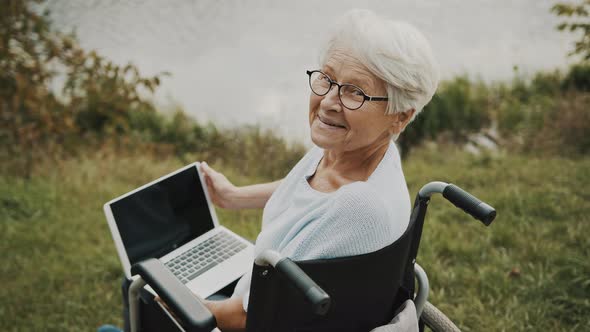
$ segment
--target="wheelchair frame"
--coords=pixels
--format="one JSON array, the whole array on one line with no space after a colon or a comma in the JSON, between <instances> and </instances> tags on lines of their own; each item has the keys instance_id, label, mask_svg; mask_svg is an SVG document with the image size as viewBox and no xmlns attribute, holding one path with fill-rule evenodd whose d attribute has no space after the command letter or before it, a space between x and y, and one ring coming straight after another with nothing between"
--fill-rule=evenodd
<instances>
[{"instance_id":1,"label":"wheelchair frame","mask_svg":"<svg viewBox=\"0 0 590 332\"><path fill-rule=\"evenodd\" d=\"M132 273L141 275L131 283L128 292L130 314L131 332L139 332L139 292L146 284L150 284L183 322L189 326L189 330L200 331L218 331L214 318L200 301L195 301L196 297L188 291L182 283L156 259L151 259L137 264L132 267ZM496 211L492 207L455 185L437 181L426 184L419 190L414 205L411 218L424 218L432 194L440 193L454 205L482 222L486 227L496 218ZM266 250L256 257L255 264L261 266L271 266L276 269L304 294L310 304L314 313L318 315L324 315L330 307L330 297L290 259L282 256L276 251ZM430 287L426 271L413 259L413 263L415 279L418 285L418 289L413 299L418 320L423 316L429 316L434 325L441 322L437 327L437 331L460 331L455 325L435 307L427 302ZM419 237L417 243L413 243L413 257L417 256ZM420 234L422 230L422 225L418 225ZM183 328L175 321L178 327Z\"/></svg>"}]
</instances>

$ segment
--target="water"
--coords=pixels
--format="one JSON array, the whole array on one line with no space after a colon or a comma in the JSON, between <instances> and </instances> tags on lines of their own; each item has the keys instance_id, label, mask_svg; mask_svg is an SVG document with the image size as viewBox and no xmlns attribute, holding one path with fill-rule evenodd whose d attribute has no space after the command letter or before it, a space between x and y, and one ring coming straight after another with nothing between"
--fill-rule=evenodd
<instances>
[{"instance_id":1,"label":"water","mask_svg":"<svg viewBox=\"0 0 590 332\"><path fill-rule=\"evenodd\" d=\"M166 106L178 104L199 121L211 121L220 125L261 124L286 137L308 142L308 109L309 91L305 69L317 68L318 50L328 24L350 8L369 8L387 17L408 21L418 27L428 38L439 61L444 79L463 73L489 81L512 79L514 66L518 66L520 73L529 74L542 69L565 68L568 62L566 55L571 48L573 37L554 30L560 20L548 11L555 1L537 0L510 0L434 1L426 0L372 1L325 0L321 1L222 1L218 0L120 1L80 1L50 0L48 5L56 26L66 32L75 29L83 47L93 49L118 63L134 62L146 76L167 70L173 75L165 79L156 100Z\"/></svg>"}]
</instances>

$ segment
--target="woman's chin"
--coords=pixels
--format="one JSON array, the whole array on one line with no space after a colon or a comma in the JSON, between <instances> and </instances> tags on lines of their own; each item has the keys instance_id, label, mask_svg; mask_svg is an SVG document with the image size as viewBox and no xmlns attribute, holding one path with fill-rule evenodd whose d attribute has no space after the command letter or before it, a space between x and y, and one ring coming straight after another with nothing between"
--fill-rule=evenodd
<instances>
[{"instance_id":1,"label":"woman's chin","mask_svg":"<svg viewBox=\"0 0 590 332\"><path fill-rule=\"evenodd\" d=\"M337 145L340 140L341 140L342 136L335 133L327 133L320 130L314 130L312 127L311 134L311 139L314 144L319 147L325 149L329 149Z\"/></svg>"}]
</instances>

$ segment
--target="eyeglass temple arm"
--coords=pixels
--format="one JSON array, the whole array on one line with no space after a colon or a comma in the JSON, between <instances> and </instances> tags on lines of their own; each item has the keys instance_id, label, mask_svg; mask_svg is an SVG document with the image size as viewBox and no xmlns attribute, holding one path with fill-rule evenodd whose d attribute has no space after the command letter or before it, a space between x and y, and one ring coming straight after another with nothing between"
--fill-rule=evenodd
<instances>
[{"instance_id":1,"label":"eyeglass temple arm","mask_svg":"<svg viewBox=\"0 0 590 332\"><path fill-rule=\"evenodd\" d=\"M388 97L372 96L365 96L365 100L370 101L388 101Z\"/></svg>"}]
</instances>

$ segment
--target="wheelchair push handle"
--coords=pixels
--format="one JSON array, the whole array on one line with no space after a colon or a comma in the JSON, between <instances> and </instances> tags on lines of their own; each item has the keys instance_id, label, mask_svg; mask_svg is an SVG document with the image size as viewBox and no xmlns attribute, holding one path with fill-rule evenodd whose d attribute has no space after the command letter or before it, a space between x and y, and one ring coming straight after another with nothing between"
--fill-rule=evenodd
<instances>
[{"instance_id":1,"label":"wheelchair push handle","mask_svg":"<svg viewBox=\"0 0 590 332\"><path fill-rule=\"evenodd\" d=\"M442 194L445 198L456 206L480 221L487 226L496 218L496 210L492 207L454 184L448 184L443 190Z\"/></svg>"},{"instance_id":2,"label":"wheelchair push handle","mask_svg":"<svg viewBox=\"0 0 590 332\"><path fill-rule=\"evenodd\" d=\"M328 311L331 304L331 300L328 294L319 286L298 266L288 258L284 258L275 265L275 269L297 288L300 290L306 299L312 306L312 311L318 315L325 315Z\"/></svg>"}]
</instances>

